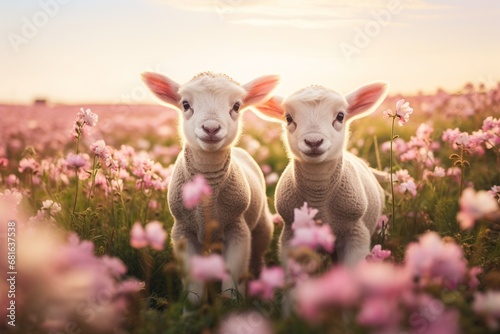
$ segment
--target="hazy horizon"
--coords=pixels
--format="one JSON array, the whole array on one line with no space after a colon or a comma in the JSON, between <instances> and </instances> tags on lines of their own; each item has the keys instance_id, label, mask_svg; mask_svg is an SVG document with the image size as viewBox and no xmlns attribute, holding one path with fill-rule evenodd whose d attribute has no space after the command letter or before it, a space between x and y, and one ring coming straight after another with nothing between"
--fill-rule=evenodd
<instances>
[{"instance_id":1,"label":"hazy horizon","mask_svg":"<svg viewBox=\"0 0 500 334\"><path fill-rule=\"evenodd\" d=\"M279 74L283 78L276 94L287 95L307 85L318 84L343 92L348 92L367 82L381 80L391 83L391 94L433 93L439 88L454 93L467 83L482 84L491 87L500 82L500 43L500 3L495 1L471 1L381 0L350 2L346 0L270 0L187 0L183 1L165 0L82 1L68 0L22 0L0 4L0 32L3 36L0 47L3 60L0 64L3 82L0 86L0 104L27 104L39 97L58 104L113 104L117 103L152 104L156 102L141 83L140 73L147 70L160 72L180 83L186 82L197 73L205 71L224 72L242 84L264 74Z\"/></svg>"}]
</instances>

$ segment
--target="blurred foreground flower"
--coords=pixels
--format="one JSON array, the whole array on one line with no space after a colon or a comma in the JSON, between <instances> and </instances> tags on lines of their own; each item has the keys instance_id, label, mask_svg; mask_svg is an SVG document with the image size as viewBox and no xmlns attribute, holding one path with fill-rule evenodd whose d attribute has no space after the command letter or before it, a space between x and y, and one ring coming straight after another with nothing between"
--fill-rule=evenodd
<instances>
[{"instance_id":1,"label":"blurred foreground flower","mask_svg":"<svg viewBox=\"0 0 500 334\"><path fill-rule=\"evenodd\" d=\"M182 188L182 197L184 206L189 209L193 209L200 203L204 196L209 196L212 194L212 190L208 184L205 178L201 175L196 175L191 182L184 184Z\"/></svg>"},{"instance_id":2,"label":"blurred foreground flower","mask_svg":"<svg viewBox=\"0 0 500 334\"><path fill-rule=\"evenodd\" d=\"M18 243L17 253L16 270L20 274L15 277L16 290L15 309L16 329L23 333L64 332L71 325L72 331L86 333L101 333L120 332L125 316L129 316L128 307L134 298L135 293L142 289L142 284L135 280L123 280L123 275L127 269L119 259L106 256L99 258L94 255L94 244L89 241L81 241L76 234L70 234L69 238L56 229L44 227L27 227L22 223L26 219L20 216L12 217L12 211L5 210L0 202L0 218L4 218L7 213L10 219L16 218L16 235ZM0 298L0 317L9 319L8 298ZM0 270L8 273L7 261L2 258L0 262ZM1 280L0 288L3 292L7 281Z\"/></svg>"},{"instance_id":3,"label":"blurred foreground flower","mask_svg":"<svg viewBox=\"0 0 500 334\"><path fill-rule=\"evenodd\" d=\"M425 284L431 281L436 281L441 284L450 289L455 289L459 283L463 280L466 269L466 262L463 256L463 252L461 247L453 242L444 243L436 232L428 232L420 237L418 243L414 242L409 245L406 251L406 265L412 275L421 282Z\"/></svg>"},{"instance_id":4,"label":"blurred foreground flower","mask_svg":"<svg viewBox=\"0 0 500 334\"><path fill-rule=\"evenodd\" d=\"M476 191L472 188L468 188L463 191L459 201L460 205L460 211L457 215L457 219L460 224L460 227L464 230L472 228L477 220L481 219L485 216L498 210L498 204L494 197L487 191Z\"/></svg>"},{"instance_id":5,"label":"blurred foreground flower","mask_svg":"<svg viewBox=\"0 0 500 334\"><path fill-rule=\"evenodd\" d=\"M334 247L335 237L332 232L330 226L325 224L321 225L316 224L314 220L315 215L318 213L318 210L307 206L309 205L305 202L303 206L299 209L298 208L294 209L294 220L292 224L292 229L294 230L293 237L290 241L290 245L293 247L299 247L304 246L312 249L321 248L329 252L332 252Z\"/></svg>"},{"instance_id":6,"label":"blurred foreground flower","mask_svg":"<svg viewBox=\"0 0 500 334\"><path fill-rule=\"evenodd\" d=\"M232 314L223 320L217 334L233 334L237 333L254 334L270 334L274 333L274 332L268 319L264 317L264 315L257 311L254 310L249 312L241 314Z\"/></svg>"},{"instance_id":7,"label":"blurred foreground flower","mask_svg":"<svg viewBox=\"0 0 500 334\"><path fill-rule=\"evenodd\" d=\"M224 261L221 255L217 254L209 254L211 255L203 256L197 255L192 257L189 265L190 267L190 276L193 280L201 282L208 282L212 281L225 280L229 278Z\"/></svg>"},{"instance_id":8,"label":"blurred foreground flower","mask_svg":"<svg viewBox=\"0 0 500 334\"><path fill-rule=\"evenodd\" d=\"M141 223L137 222L133 225L130 234L130 245L136 249L143 248L149 245L154 249L159 251L164 249L164 244L167 237L167 232L163 229L163 225L157 221L152 221L146 225L145 230L142 226Z\"/></svg>"},{"instance_id":9,"label":"blurred foreground flower","mask_svg":"<svg viewBox=\"0 0 500 334\"><path fill-rule=\"evenodd\" d=\"M485 293L476 293L474 301L472 306L474 311L479 314L483 316L486 322L490 329L495 330L500 328L500 291L488 291Z\"/></svg>"},{"instance_id":10,"label":"blurred foreground flower","mask_svg":"<svg viewBox=\"0 0 500 334\"><path fill-rule=\"evenodd\" d=\"M374 246L371 252L367 257L368 260L373 261L382 261L385 259L390 257L391 255L391 251L389 250L383 250L381 245L379 244L378 244Z\"/></svg>"},{"instance_id":11,"label":"blurred foreground flower","mask_svg":"<svg viewBox=\"0 0 500 334\"><path fill-rule=\"evenodd\" d=\"M258 280L254 280L249 283L249 295L254 296L260 296L264 299L269 300L273 299L275 290L284 286L285 276L283 268L275 266L276 267L263 268L261 272Z\"/></svg>"}]
</instances>

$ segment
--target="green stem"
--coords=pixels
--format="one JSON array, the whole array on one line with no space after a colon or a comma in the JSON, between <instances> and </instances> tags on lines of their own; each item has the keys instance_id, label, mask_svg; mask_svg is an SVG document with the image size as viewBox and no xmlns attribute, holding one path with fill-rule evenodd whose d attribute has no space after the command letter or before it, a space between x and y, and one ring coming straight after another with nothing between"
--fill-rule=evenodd
<instances>
[{"instance_id":1,"label":"green stem","mask_svg":"<svg viewBox=\"0 0 500 334\"><path fill-rule=\"evenodd\" d=\"M77 200L79 188L79 181L78 172L78 168L75 168L75 182L76 180L75 193L74 200L72 212L71 223L72 226L73 224L73 223L75 215Z\"/></svg>"},{"instance_id":2,"label":"green stem","mask_svg":"<svg viewBox=\"0 0 500 334\"><path fill-rule=\"evenodd\" d=\"M95 178L97 173L96 164L96 157L94 154L93 161L91 176L91 186L87 200L87 205L85 206L89 207L91 198L94 190L95 184Z\"/></svg>"},{"instance_id":3,"label":"green stem","mask_svg":"<svg viewBox=\"0 0 500 334\"><path fill-rule=\"evenodd\" d=\"M390 143L390 178L391 190L392 212L392 231L394 234L395 230L396 221L395 218L395 202L394 191L393 170L393 147L394 133L395 123L396 117L394 116L392 120L391 134Z\"/></svg>"}]
</instances>

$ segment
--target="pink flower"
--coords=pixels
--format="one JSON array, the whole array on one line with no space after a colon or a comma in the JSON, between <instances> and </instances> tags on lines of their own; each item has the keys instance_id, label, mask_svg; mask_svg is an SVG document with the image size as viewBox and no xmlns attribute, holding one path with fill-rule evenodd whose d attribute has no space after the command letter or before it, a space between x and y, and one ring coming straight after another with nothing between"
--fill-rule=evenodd
<instances>
[{"instance_id":1,"label":"pink flower","mask_svg":"<svg viewBox=\"0 0 500 334\"><path fill-rule=\"evenodd\" d=\"M77 169L79 169L85 165L87 161L83 155L81 154L77 154L69 153L66 159L67 165L70 167Z\"/></svg>"},{"instance_id":2,"label":"pink flower","mask_svg":"<svg viewBox=\"0 0 500 334\"><path fill-rule=\"evenodd\" d=\"M397 300L383 297L368 298L363 304L357 316L357 322L361 325L378 329L382 332L396 332L397 326L400 320L401 316L398 305Z\"/></svg>"},{"instance_id":3,"label":"pink flower","mask_svg":"<svg viewBox=\"0 0 500 334\"><path fill-rule=\"evenodd\" d=\"M249 283L249 295L254 296L262 296L263 299L270 300L274 297L275 290L284 286L285 277L283 268L275 266L277 267L263 268L261 272L258 280L254 280Z\"/></svg>"},{"instance_id":4,"label":"pink flower","mask_svg":"<svg viewBox=\"0 0 500 334\"><path fill-rule=\"evenodd\" d=\"M83 110L85 109L81 108L77 115L77 122L82 122L80 123L91 127L93 127L97 124L98 120L98 115L94 114L90 109Z\"/></svg>"},{"instance_id":5,"label":"pink flower","mask_svg":"<svg viewBox=\"0 0 500 334\"><path fill-rule=\"evenodd\" d=\"M217 254L209 254L211 255L204 256L196 255L191 258L190 265L190 276L193 280L201 282L205 282L221 280L225 280L229 278L225 265L224 260L221 255Z\"/></svg>"},{"instance_id":6,"label":"pink flower","mask_svg":"<svg viewBox=\"0 0 500 334\"><path fill-rule=\"evenodd\" d=\"M18 167L19 172L24 173L22 172L28 171L33 173L33 172L37 171L38 167L38 163L32 158L23 158L19 163L19 169Z\"/></svg>"},{"instance_id":7,"label":"pink flower","mask_svg":"<svg viewBox=\"0 0 500 334\"><path fill-rule=\"evenodd\" d=\"M455 243L449 242L444 244L438 234L434 232L428 232L421 236L418 243L412 243L407 247L406 252L405 263L406 267L414 277L422 279L424 285L429 281L435 281L445 284L447 288L454 289L463 278L466 270L466 264L461 247Z\"/></svg>"},{"instance_id":8,"label":"pink flower","mask_svg":"<svg viewBox=\"0 0 500 334\"><path fill-rule=\"evenodd\" d=\"M333 268L325 274L320 277L307 280L297 284L295 295L299 314L305 318L311 320L317 319L325 308L332 306L350 306L355 304L359 296L360 292L353 274L346 267L339 266Z\"/></svg>"},{"instance_id":9,"label":"pink flower","mask_svg":"<svg viewBox=\"0 0 500 334\"><path fill-rule=\"evenodd\" d=\"M292 229L294 229L294 230L298 228L309 227L315 226L314 216L318 213L318 209L309 208L307 203L305 201L304 204L300 209L295 208L294 211L294 221L292 225Z\"/></svg>"},{"instance_id":10,"label":"pink flower","mask_svg":"<svg viewBox=\"0 0 500 334\"><path fill-rule=\"evenodd\" d=\"M409 118L409 116L413 111L413 109L409 106L409 102L405 102L405 101L406 100L402 99L396 102L396 115L399 119L398 124L401 126L408 122Z\"/></svg>"},{"instance_id":11,"label":"pink flower","mask_svg":"<svg viewBox=\"0 0 500 334\"><path fill-rule=\"evenodd\" d=\"M470 138L468 133L464 132L463 132L459 134L455 140L455 144L456 144L460 146L468 146L470 142Z\"/></svg>"},{"instance_id":12,"label":"pink flower","mask_svg":"<svg viewBox=\"0 0 500 334\"><path fill-rule=\"evenodd\" d=\"M90 145L90 149L92 153L100 159L104 161L105 161L110 158L110 151L108 145L107 147L104 140L99 140Z\"/></svg>"},{"instance_id":13,"label":"pink flower","mask_svg":"<svg viewBox=\"0 0 500 334\"><path fill-rule=\"evenodd\" d=\"M436 166L432 174L434 177L439 178L444 177L446 174L446 172L444 168L437 166Z\"/></svg>"},{"instance_id":14,"label":"pink flower","mask_svg":"<svg viewBox=\"0 0 500 334\"><path fill-rule=\"evenodd\" d=\"M381 216L380 216L377 222L376 229L377 227L377 231L381 231L383 228L387 229L388 227L388 223L389 219L387 215L383 215Z\"/></svg>"},{"instance_id":15,"label":"pink flower","mask_svg":"<svg viewBox=\"0 0 500 334\"><path fill-rule=\"evenodd\" d=\"M468 275L469 276L469 280L468 285L471 290L476 290L480 283L477 277L477 275L478 275L483 272L482 268L477 266L473 266L475 267L470 268Z\"/></svg>"},{"instance_id":16,"label":"pink flower","mask_svg":"<svg viewBox=\"0 0 500 334\"><path fill-rule=\"evenodd\" d=\"M460 211L457 215L457 219L460 223L460 227L464 230L472 228L476 220L478 220L489 214L498 210L498 202L486 191L480 191L476 192L473 188L466 188L462 193L459 201L460 205Z\"/></svg>"},{"instance_id":17,"label":"pink flower","mask_svg":"<svg viewBox=\"0 0 500 334\"><path fill-rule=\"evenodd\" d=\"M490 291L483 293L476 292L474 301L472 307L474 311L482 316L485 320L489 328L493 330L497 330L500 326L500 291Z\"/></svg>"},{"instance_id":18,"label":"pink flower","mask_svg":"<svg viewBox=\"0 0 500 334\"><path fill-rule=\"evenodd\" d=\"M253 310L246 313L240 314L232 314L228 317L223 320L219 329L217 332L219 334L237 334L241 333L250 334L270 334L274 333L271 325L268 319L262 314L255 310Z\"/></svg>"},{"instance_id":19,"label":"pink flower","mask_svg":"<svg viewBox=\"0 0 500 334\"><path fill-rule=\"evenodd\" d=\"M138 222L135 223L132 228L130 234L131 237L130 242L131 246L138 249L143 248L149 245L154 249L159 251L163 250L165 241L167 237L167 232L163 229L163 225L157 221L152 221L146 225L145 229L143 229L142 225Z\"/></svg>"},{"instance_id":20,"label":"pink flower","mask_svg":"<svg viewBox=\"0 0 500 334\"><path fill-rule=\"evenodd\" d=\"M402 194L409 193L414 197L415 197L417 192L416 185L413 179L407 181L405 181L396 185L395 189L398 193Z\"/></svg>"},{"instance_id":21,"label":"pink flower","mask_svg":"<svg viewBox=\"0 0 500 334\"><path fill-rule=\"evenodd\" d=\"M61 205L51 200L46 200L42 202L42 206L41 210L44 211L46 211L49 215L50 216L56 216L54 215L61 211Z\"/></svg>"},{"instance_id":22,"label":"pink flower","mask_svg":"<svg viewBox=\"0 0 500 334\"><path fill-rule=\"evenodd\" d=\"M208 184L205 178L201 175L196 175L191 182L185 183L182 188L182 195L184 206L188 209L194 209L200 202L204 196L210 196L212 193L212 189Z\"/></svg>"},{"instance_id":23,"label":"pink flower","mask_svg":"<svg viewBox=\"0 0 500 334\"><path fill-rule=\"evenodd\" d=\"M290 244L292 247L296 247L303 246L313 249L320 247L329 252L332 252L334 247L335 237L333 234L329 225L324 224L320 226L303 227L295 229L293 238L291 239Z\"/></svg>"},{"instance_id":24,"label":"pink flower","mask_svg":"<svg viewBox=\"0 0 500 334\"><path fill-rule=\"evenodd\" d=\"M379 244L378 244L373 247L373 248L370 255L366 258L372 261L382 261L385 259L390 257L391 255L391 251L389 250L383 250L381 245Z\"/></svg>"}]
</instances>

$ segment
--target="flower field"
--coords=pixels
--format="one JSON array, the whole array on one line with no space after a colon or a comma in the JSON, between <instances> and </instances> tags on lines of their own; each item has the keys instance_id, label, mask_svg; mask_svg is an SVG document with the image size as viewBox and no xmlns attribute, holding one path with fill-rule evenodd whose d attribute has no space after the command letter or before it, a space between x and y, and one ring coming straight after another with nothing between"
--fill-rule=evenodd
<instances>
[{"instance_id":1,"label":"flower field","mask_svg":"<svg viewBox=\"0 0 500 334\"><path fill-rule=\"evenodd\" d=\"M173 256L170 235L173 219L167 206L167 191L173 164L182 147L177 132L177 113L165 107L144 105L44 105L22 106L0 105L0 269L5 278L0 281L0 330L15 333L456 333L492 333L500 331L500 86L489 89L467 85L458 93L439 91L429 96L390 96L372 116L352 122L349 150L367 161L370 166L387 172L390 178L382 184L386 192L386 207L372 241L372 252L363 263L349 269L331 259L336 237L328 227L314 220L317 210L305 204L296 210L287 274L281 265L276 244L283 224L276 214L273 242L266 255L266 266L259 277L242 277L248 295L229 299L220 294L220 281L229 275L215 245L209 245L214 251L195 257L190 268ZM273 208L274 188L288 161L279 123L268 123L247 110L240 145L254 157L265 175L269 205ZM200 176L184 187L183 200L187 209L209 202L212 191ZM181 281L184 277L205 284L201 305L188 305Z\"/></svg>"}]
</instances>

